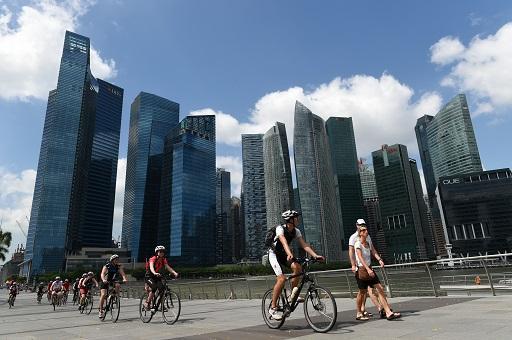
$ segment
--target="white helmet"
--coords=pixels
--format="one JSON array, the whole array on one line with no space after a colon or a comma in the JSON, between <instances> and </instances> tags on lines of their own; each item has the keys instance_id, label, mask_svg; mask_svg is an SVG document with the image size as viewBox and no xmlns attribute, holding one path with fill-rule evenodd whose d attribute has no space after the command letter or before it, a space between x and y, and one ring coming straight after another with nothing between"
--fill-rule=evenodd
<instances>
[{"instance_id":1,"label":"white helmet","mask_svg":"<svg viewBox=\"0 0 512 340\"><path fill-rule=\"evenodd\" d=\"M94 273L91 271L86 274L89 276L94 276Z\"/></svg>"},{"instance_id":2,"label":"white helmet","mask_svg":"<svg viewBox=\"0 0 512 340\"><path fill-rule=\"evenodd\" d=\"M164 246L160 245L155 248L155 253L156 253L161 250L164 251L166 250Z\"/></svg>"},{"instance_id":3,"label":"white helmet","mask_svg":"<svg viewBox=\"0 0 512 340\"><path fill-rule=\"evenodd\" d=\"M300 214L300 213L294 210L288 210L282 213L282 215L283 219L286 221L290 220L293 217L299 216Z\"/></svg>"},{"instance_id":4,"label":"white helmet","mask_svg":"<svg viewBox=\"0 0 512 340\"><path fill-rule=\"evenodd\" d=\"M115 254L114 254L110 257L110 261L112 261L117 258L119 258L119 255Z\"/></svg>"}]
</instances>

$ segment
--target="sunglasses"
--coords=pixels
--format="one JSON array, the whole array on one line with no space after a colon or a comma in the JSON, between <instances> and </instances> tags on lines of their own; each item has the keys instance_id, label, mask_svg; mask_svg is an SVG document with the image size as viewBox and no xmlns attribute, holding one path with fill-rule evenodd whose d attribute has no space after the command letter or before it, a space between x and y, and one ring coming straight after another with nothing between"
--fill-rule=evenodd
<instances>
[{"instance_id":1,"label":"sunglasses","mask_svg":"<svg viewBox=\"0 0 512 340\"><path fill-rule=\"evenodd\" d=\"M362 228L361 227L360 232L367 232L368 230L366 228Z\"/></svg>"}]
</instances>

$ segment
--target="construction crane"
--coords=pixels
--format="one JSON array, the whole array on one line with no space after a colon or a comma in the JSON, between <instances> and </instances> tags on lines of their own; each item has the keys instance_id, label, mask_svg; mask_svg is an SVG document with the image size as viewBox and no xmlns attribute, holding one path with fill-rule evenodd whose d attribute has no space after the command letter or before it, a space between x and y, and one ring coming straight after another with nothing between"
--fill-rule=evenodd
<instances>
[{"instance_id":1,"label":"construction crane","mask_svg":"<svg viewBox=\"0 0 512 340\"><path fill-rule=\"evenodd\" d=\"M26 233L23 229L19 221L17 219L16 222L19 228L25 237L26 238L27 238L27 234Z\"/></svg>"}]
</instances>

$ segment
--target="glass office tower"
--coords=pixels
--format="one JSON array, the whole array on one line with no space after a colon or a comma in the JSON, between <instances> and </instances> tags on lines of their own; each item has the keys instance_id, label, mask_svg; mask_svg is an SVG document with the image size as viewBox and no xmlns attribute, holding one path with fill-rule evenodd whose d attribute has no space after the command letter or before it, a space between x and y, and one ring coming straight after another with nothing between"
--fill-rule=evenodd
<instances>
[{"instance_id":1,"label":"glass office tower","mask_svg":"<svg viewBox=\"0 0 512 340\"><path fill-rule=\"evenodd\" d=\"M75 252L85 245L100 246L111 242L112 219L117 165L117 159L123 90L109 83L95 79L90 70L90 38L66 31L57 84L57 88L49 93L30 219L23 271L27 274L62 271L66 254ZM98 214L95 218L90 212L97 210ZM101 195L103 199L96 202L97 195ZM101 159L106 161L100 165L97 161ZM101 187L101 193L96 190ZM99 174L98 170L106 173Z\"/></svg>"},{"instance_id":2,"label":"glass office tower","mask_svg":"<svg viewBox=\"0 0 512 340\"><path fill-rule=\"evenodd\" d=\"M332 162L329 144L323 119L313 114L309 109L299 102L296 102L295 111L294 148L295 164L305 238L319 254L323 254L330 261L341 261L342 228L339 206L336 191L336 179L333 172Z\"/></svg>"},{"instance_id":3,"label":"glass office tower","mask_svg":"<svg viewBox=\"0 0 512 340\"><path fill-rule=\"evenodd\" d=\"M160 215L158 225L158 241L169 249L168 256L172 263L183 265L213 265L216 261L215 251L216 215L216 158L215 115L203 115L201 116L189 116L182 120L176 128L168 134L166 140L163 172L161 185Z\"/></svg>"},{"instance_id":4,"label":"glass office tower","mask_svg":"<svg viewBox=\"0 0 512 340\"><path fill-rule=\"evenodd\" d=\"M216 173L216 263L220 264L225 263L232 263L233 259L233 233L234 235L231 213L231 189L230 172L222 168L217 168Z\"/></svg>"},{"instance_id":5,"label":"glass office tower","mask_svg":"<svg viewBox=\"0 0 512 340\"><path fill-rule=\"evenodd\" d=\"M294 199L289 151L286 130L284 123L276 122L276 125L269 129L265 134L263 138L264 171L267 214L267 229L284 223L281 216L283 212L294 208Z\"/></svg>"},{"instance_id":6,"label":"glass office tower","mask_svg":"<svg viewBox=\"0 0 512 340\"><path fill-rule=\"evenodd\" d=\"M340 203L343 231L343 249L348 251L348 241L350 237L354 232L357 219L364 218L364 213L361 184L352 118L338 117L330 117L326 122L326 128L332 160L334 175L336 176L338 184L338 195Z\"/></svg>"},{"instance_id":7,"label":"glass office tower","mask_svg":"<svg viewBox=\"0 0 512 340\"><path fill-rule=\"evenodd\" d=\"M165 140L166 136L172 128L176 127L179 121L179 104L153 94L142 92L135 98L131 106L129 138L128 149L122 234L122 245L131 251L132 258L136 261L144 261L152 255L157 241L157 235L159 212L160 193L162 177L162 166Z\"/></svg>"}]
</instances>

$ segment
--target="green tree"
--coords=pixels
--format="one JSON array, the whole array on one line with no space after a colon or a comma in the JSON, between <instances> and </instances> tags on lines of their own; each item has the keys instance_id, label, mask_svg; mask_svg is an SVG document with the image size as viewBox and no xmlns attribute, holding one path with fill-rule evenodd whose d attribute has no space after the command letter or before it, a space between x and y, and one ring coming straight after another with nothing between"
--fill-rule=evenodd
<instances>
[{"instance_id":1,"label":"green tree","mask_svg":"<svg viewBox=\"0 0 512 340\"><path fill-rule=\"evenodd\" d=\"M12 236L10 232L5 232L0 229L0 261L4 261L6 260L6 256L4 256L8 253L8 249L11 244Z\"/></svg>"}]
</instances>

